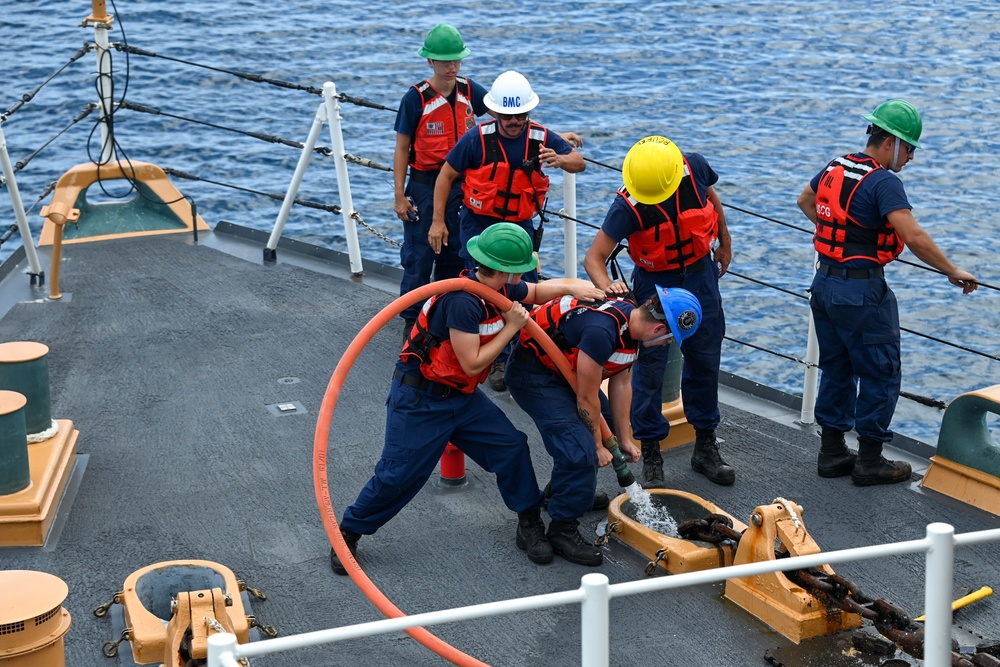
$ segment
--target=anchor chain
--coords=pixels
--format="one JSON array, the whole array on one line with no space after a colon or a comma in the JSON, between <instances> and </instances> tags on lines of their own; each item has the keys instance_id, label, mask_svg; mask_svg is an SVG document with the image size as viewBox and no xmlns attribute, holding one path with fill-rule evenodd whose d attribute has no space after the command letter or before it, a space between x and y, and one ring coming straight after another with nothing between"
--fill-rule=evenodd
<instances>
[{"instance_id":1,"label":"anchor chain","mask_svg":"<svg viewBox=\"0 0 1000 667\"><path fill-rule=\"evenodd\" d=\"M729 540L738 545L743 533L733 529L733 523L730 517L720 514L711 514L702 519L684 522L678 526L678 534L683 539L701 541L716 544Z\"/></svg>"}]
</instances>

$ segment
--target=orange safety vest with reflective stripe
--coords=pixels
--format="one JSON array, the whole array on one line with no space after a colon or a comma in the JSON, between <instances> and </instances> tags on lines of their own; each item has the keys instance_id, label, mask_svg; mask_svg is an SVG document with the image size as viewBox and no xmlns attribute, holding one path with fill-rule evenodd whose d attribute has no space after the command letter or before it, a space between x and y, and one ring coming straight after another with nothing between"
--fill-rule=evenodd
<instances>
[{"instance_id":1,"label":"orange safety vest with reflective stripe","mask_svg":"<svg viewBox=\"0 0 1000 667\"><path fill-rule=\"evenodd\" d=\"M576 372L579 354L579 349L570 346L565 337L559 330L559 324L568 314L580 308L604 314L614 318L618 333L618 339L615 344L615 350L602 367L602 377L606 379L630 367L638 356L638 344L632 340L628 330L628 315L619 308L618 304L631 303L622 300L590 301L583 301L567 295L537 307L531 314L532 318L560 349L568 360L574 372ZM520 344L534 352L545 366L558 372L555 363L535 338L522 329L520 333Z\"/></svg>"},{"instance_id":2,"label":"orange safety vest with reflective stripe","mask_svg":"<svg viewBox=\"0 0 1000 667\"><path fill-rule=\"evenodd\" d=\"M818 253L839 262L855 259L869 259L884 265L898 257L904 247L903 241L887 221L878 228L869 228L858 223L848 212L852 198L864 179L883 168L873 157L856 158L848 154L831 161L820 179L816 196L816 210L817 220L814 246Z\"/></svg>"},{"instance_id":3,"label":"orange safety vest with reflective stripe","mask_svg":"<svg viewBox=\"0 0 1000 667\"><path fill-rule=\"evenodd\" d=\"M549 186L549 177L542 173L538 157L547 135L546 127L529 122L525 152L522 162L511 164L497 135L496 120L478 125L484 158L481 167L465 171L462 189L466 207L473 212L505 221L518 222L529 220L544 206Z\"/></svg>"},{"instance_id":4,"label":"orange safety vest with reflective stripe","mask_svg":"<svg viewBox=\"0 0 1000 667\"><path fill-rule=\"evenodd\" d=\"M446 97L438 91L426 80L414 86L422 98L422 113L410 146L409 164L421 171L435 171L440 169L445 161L447 154L463 134L475 125L475 118L472 101L471 85L465 77L456 77L455 104L451 105Z\"/></svg>"},{"instance_id":5,"label":"orange safety vest with reflective stripe","mask_svg":"<svg viewBox=\"0 0 1000 667\"><path fill-rule=\"evenodd\" d=\"M661 204L648 205L637 202L628 192L624 185L617 193L624 198L639 220L641 230L628 236L628 253L637 266L650 271L678 270L699 260L709 253L718 232L718 213L710 200L701 198L686 158L684 175L674 196L678 213L676 220L671 219Z\"/></svg>"},{"instance_id":6,"label":"orange safety vest with reflective stripe","mask_svg":"<svg viewBox=\"0 0 1000 667\"><path fill-rule=\"evenodd\" d=\"M431 297L425 302L409 335L401 351L400 358L405 363L413 357L420 359L420 372L428 380L454 387L467 394L473 393L478 385L485 381L489 374L490 367L485 368L478 376L470 377L463 369L456 355L450 339L438 339L429 332L429 316L442 294ZM486 315L479 325L480 346L484 345L494 338L503 328L505 323L500 308L476 296L486 310ZM506 285L501 291L506 297Z\"/></svg>"}]
</instances>

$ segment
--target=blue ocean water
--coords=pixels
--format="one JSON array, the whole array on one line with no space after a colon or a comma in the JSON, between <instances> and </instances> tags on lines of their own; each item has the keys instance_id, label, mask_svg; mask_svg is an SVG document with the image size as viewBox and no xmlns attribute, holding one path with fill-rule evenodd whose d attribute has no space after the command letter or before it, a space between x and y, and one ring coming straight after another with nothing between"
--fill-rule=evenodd
<instances>
[{"instance_id":1,"label":"blue ocean water","mask_svg":"<svg viewBox=\"0 0 1000 667\"><path fill-rule=\"evenodd\" d=\"M870 4L851 0L828 6L796 0L782 3L583 2L486 4L462 0L358 3L292 0L282 3L122 0L107 5L118 16L112 38L159 55L316 87L333 80L341 91L394 109L406 88L430 72L416 52L427 29L441 20L458 26L472 52L461 72L488 86L499 72L513 68L527 75L542 101L534 117L550 127L583 135L585 157L618 167L631 144L647 134L665 134L686 151L703 153L721 176L716 188L725 204L808 229L795 199L809 178L832 157L864 147L864 114L888 97L908 98L924 113L923 147L902 175L917 218L954 262L992 285L1000 284L992 209L999 204L1000 49L995 11L989 3L936 0L888 3L873 12ZM320 98L162 59L114 52L116 96L179 116L304 142ZM116 136L126 156L255 190L284 194L298 159L298 150L167 117L123 111L116 115ZM66 62L94 33L77 27L92 9L86 0L14 0L0 18L0 48L9 65L0 84L0 112L8 109ZM897 263L888 271L904 327L1000 357L1000 302L994 289L964 297L941 276ZM730 208L726 212L735 243L732 271L804 296L813 270L809 234ZM805 355L807 302L730 274L722 283L730 336L796 358ZM2 124L15 163L40 147L95 98L95 56L90 52ZM997 383L999 364L987 358L903 333L904 391L948 402L962 392ZM93 116L65 133L18 174L18 181L37 239L41 189L98 147ZM226 188L180 180L177 187L195 198L210 225L223 219L270 231L281 202ZM390 166L394 141L392 112L344 105L344 133L347 151ZM801 392L803 365L728 341L724 349L724 369L795 394ZM351 166L353 202L365 221L390 238L401 239L400 223L392 213L392 174ZM598 226L620 182L619 172L592 164L579 177L578 219ZM339 216L296 207L284 234L344 249L343 224ZM893 427L934 444L941 413L902 399ZM332 160L315 155L298 196L336 204L337 182ZM542 259L551 274L562 272L562 223L554 218L547 227ZM398 264L398 249L361 228L363 256ZM581 261L595 229L580 224L577 247ZM10 206L0 202L0 225L14 221ZM561 207L557 172L550 209Z\"/></svg>"}]
</instances>

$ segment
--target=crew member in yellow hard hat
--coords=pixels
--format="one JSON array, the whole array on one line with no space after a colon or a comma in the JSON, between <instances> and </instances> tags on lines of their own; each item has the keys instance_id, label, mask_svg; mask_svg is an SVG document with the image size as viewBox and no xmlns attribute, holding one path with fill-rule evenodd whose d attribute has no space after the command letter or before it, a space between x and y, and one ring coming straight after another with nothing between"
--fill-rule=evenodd
<instances>
[{"instance_id":1,"label":"crew member in yellow hard hat","mask_svg":"<svg viewBox=\"0 0 1000 667\"><path fill-rule=\"evenodd\" d=\"M394 158L394 211L403 223L403 244L399 253L404 274L400 284L400 295L429 283L432 277L437 280L457 277L465 266L457 245L437 254L429 247L428 236L434 209L434 183L449 151L464 133L475 126L477 117L488 112L483 100L487 89L472 80L459 75L463 59L471 54L456 27L443 23L434 26L427 34L418 54L426 60L434 75L409 88L402 100L395 121L396 143ZM461 189L457 184L444 195L444 220L449 230L458 235L458 216L461 203ZM406 321L404 335L408 334L419 312L420 304L414 304L400 315Z\"/></svg>"},{"instance_id":2,"label":"crew member in yellow hard hat","mask_svg":"<svg viewBox=\"0 0 1000 667\"><path fill-rule=\"evenodd\" d=\"M684 341L681 387L685 417L697 434L690 466L717 484L730 485L735 481L735 471L720 455L715 432L721 418L718 400L718 382L725 321L719 289L719 278L726 273L732 257L731 240L721 202L713 186L719 177L702 155L694 153L683 154L673 142L662 136L649 136L636 143L627 153L623 166L623 184L585 257L585 268L592 281L610 296L628 295L628 285L610 279L606 264L620 242L627 240L629 255L635 264L632 289L639 304L655 296L657 286L688 289L701 304L702 318L698 330ZM633 396L630 415L633 437L641 442L644 487L661 489L665 483L660 444L669 434L670 424L662 415L662 390L664 371L671 348L643 347L632 369Z\"/></svg>"},{"instance_id":3,"label":"crew member in yellow hard hat","mask_svg":"<svg viewBox=\"0 0 1000 667\"><path fill-rule=\"evenodd\" d=\"M914 158L922 131L922 117L912 104L898 99L886 101L863 117L869 124L865 150L836 158L815 175L805 187L797 202L804 214L817 226L813 246L820 257L811 287L810 303L819 347L821 378L814 414L822 429L817 469L821 477L851 476L854 483L863 486L901 482L911 478L911 465L902 461L888 461L882 457L883 445L894 437L890 425L901 388L900 330L896 298L884 278L883 266L894 260L906 245L920 259L944 274L967 295L978 287L975 276L953 265L914 218L900 178L894 175ZM857 457L848 449L844 434L852 429L857 431L859 447Z\"/></svg>"}]
</instances>

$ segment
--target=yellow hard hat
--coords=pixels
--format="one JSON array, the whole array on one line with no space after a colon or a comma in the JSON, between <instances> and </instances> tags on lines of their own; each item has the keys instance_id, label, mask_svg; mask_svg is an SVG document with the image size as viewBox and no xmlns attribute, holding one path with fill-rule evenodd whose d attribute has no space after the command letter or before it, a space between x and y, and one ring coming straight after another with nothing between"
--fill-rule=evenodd
<instances>
[{"instance_id":1,"label":"yellow hard hat","mask_svg":"<svg viewBox=\"0 0 1000 667\"><path fill-rule=\"evenodd\" d=\"M671 140L661 136L649 136L636 143L627 153L623 167L623 178L624 184L630 195L637 201L644 204L658 204L672 195L677 189L684 175L684 161L681 152Z\"/></svg>"}]
</instances>

